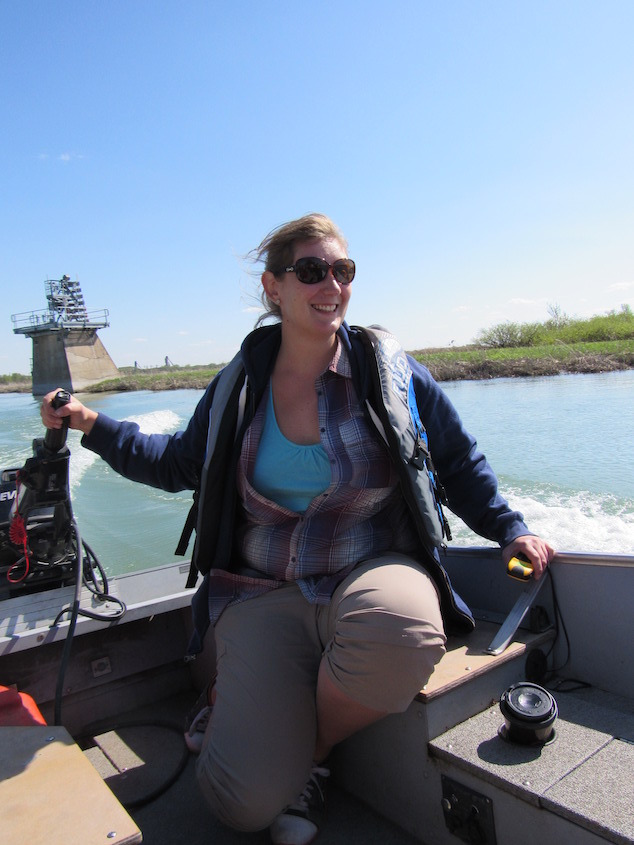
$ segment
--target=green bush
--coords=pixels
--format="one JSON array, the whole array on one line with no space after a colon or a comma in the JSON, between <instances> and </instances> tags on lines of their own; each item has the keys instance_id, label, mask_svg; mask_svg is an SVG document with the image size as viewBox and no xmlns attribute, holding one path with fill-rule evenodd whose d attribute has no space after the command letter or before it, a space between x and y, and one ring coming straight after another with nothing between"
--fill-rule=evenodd
<instances>
[{"instance_id":1,"label":"green bush","mask_svg":"<svg viewBox=\"0 0 634 845\"><path fill-rule=\"evenodd\" d=\"M0 384L8 384L30 382L32 376L16 373L5 375L0 375Z\"/></svg>"},{"instance_id":2,"label":"green bush","mask_svg":"<svg viewBox=\"0 0 634 845\"><path fill-rule=\"evenodd\" d=\"M481 331L474 342L480 347L493 348L508 348L529 347L539 344L565 343L570 344L624 340L634 338L634 314L629 305L624 304L619 312L611 311L602 316L596 315L586 320L569 318L556 306L550 306L551 319L543 323L523 323L505 322Z\"/></svg>"},{"instance_id":3,"label":"green bush","mask_svg":"<svg viewBox=\"0 0 634 845\"><path fill-rule=\"evenodd\" d=\"M536 342L540 331L540 323L517 323L509 321L481 331L475 342L479 345L489 348L513 348L531 346Z\"/></svg>"}]
</instances>

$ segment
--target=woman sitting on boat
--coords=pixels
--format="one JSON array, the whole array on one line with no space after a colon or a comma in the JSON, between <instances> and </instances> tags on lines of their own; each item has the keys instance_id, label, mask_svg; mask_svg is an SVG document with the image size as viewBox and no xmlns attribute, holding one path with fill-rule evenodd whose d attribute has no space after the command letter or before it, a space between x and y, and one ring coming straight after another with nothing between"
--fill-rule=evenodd
<instances>
[{"instance_id":1,"label":"woman sitting on boat","mask_svg":"<svg viewBox=\"0 0 634 845\"><path fill-rule=\"evenodd\" d=\"M167 490L196 489L196 538L192 563L205 576L195 595L193 650L215 655L208 684L188 723L185 741L198 754L197 771L200 786L214 813L228 826L249 832L270 827L272 842L303 845L315 837L322 821L329 754L336 744L388 714L405 711L427 681L444 652L446 632L471 630L474 623L469 611L454 592L440 563L446 527L441 499L476 532L501 544L503 563L521 552L540 578L554 550L531 531L498 493L496 477L450 402L426 369L405 353L389 332L351 327L344 323L356 270L342 233L327 216L312 214L274 229L254 252L263 265L262 297L269 324L260 326L244 340L239 355L211 382L184 431L171 435L143 435L134 423L116 421L90 410L73 397L67 406L54 411L51 392L43 401L42 416L47 427L60 428L63 417L84 434L82 442L124 476Z\"/></svg>"}]
</instances>

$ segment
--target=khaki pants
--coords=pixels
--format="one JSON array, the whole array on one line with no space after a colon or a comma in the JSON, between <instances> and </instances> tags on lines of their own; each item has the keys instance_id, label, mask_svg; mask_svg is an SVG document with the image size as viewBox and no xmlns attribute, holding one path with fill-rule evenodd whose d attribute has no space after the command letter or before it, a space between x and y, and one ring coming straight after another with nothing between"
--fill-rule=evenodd
<instances>
[{"instance_id":1,"label":"khaki pants","mask_svg":"<svg viewBox=\"0 0 634 845\"><path fill-rule=\"evenodd\" d=\"M318 668L323 659L331 681L351 698L374 709L392 713L405 711L427 680L444 652L445 638L436 590L429 576L404 555L392 554L361 563L338 587L329 606L313 605L306 601L293 582L225 610L214 630L217 666L216 701L196 770L201 789L217 817L229 826L246 831L262 830L301 793L309 776L316 738L316 709L315 696Z\"/></svg>"}]
</instances>

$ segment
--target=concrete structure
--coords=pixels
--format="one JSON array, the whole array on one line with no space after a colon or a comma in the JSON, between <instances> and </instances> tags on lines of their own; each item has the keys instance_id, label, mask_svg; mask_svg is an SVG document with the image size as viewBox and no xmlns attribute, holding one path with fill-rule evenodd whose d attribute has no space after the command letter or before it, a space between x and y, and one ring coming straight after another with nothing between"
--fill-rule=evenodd
<instances>
[{"instance_id":1,"label":"concrete structure","mask_svg":"<svg viewBox=\"0 0 634 845\"><path fill-rule=\"evenodd\" d=\"M87 312L79 283L65 275L59 280L45 280L48 310L13 315L14 332L32 338L33 344L32 371L32 393L38 397L58 387L74 392L80 392L90 385L118 375L118 370L97 334L97 330L108 326L108 311Z\"/></svg>"}]
</instances>

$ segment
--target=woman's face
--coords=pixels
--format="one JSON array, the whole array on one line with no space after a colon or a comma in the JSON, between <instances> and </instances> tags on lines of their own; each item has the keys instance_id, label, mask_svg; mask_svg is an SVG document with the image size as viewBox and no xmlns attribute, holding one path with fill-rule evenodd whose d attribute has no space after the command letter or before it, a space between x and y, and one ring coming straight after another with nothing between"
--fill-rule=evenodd
<instances>
[{"instance_id":1,"label":"woman's face","mask_svg":"<svg viewBox=\"0 0 634 845\"><path fill-rule=\"evenodd\" d=\"M351 284L341 284L332 276L332 270L328 270L325 279L315 284L305 284L299 281L294 272L286 273L279 279L269 272L264 272L262 281L269 297L273 300L279 300L282 317L283 330L299 331L303 335L318 338L333 337L344 320L351 293ZM346 250L336 238L301 242L296 245L293 262L302 257L310 257L324 259L330 266L338 259L347 257Z\"/></svg>"}]
</instances>

